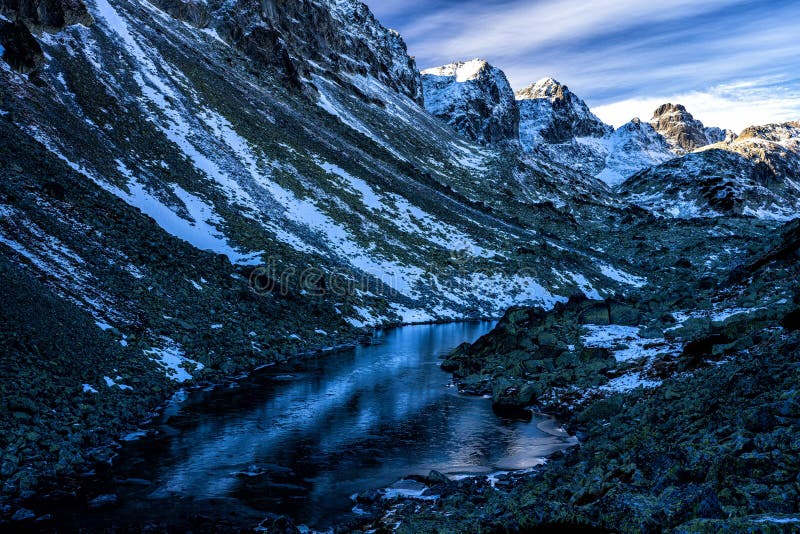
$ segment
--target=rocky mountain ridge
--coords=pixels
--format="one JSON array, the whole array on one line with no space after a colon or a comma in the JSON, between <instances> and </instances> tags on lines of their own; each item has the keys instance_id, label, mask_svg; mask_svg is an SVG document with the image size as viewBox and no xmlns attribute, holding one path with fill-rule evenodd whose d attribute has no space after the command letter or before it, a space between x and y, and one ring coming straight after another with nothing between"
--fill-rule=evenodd
<instances>
[{"instance_id":1,"label":"rocky mountain ridge","mask_svg":"<svg viewBox=\"0 0 800 534\"><path fill-rule=\"evenodd\" d=\"M423 71L425 106L431 113L446 122L460 134L483 143L518 140L523 150L599 179L612 187L641 170L662 163L676 156L673 145L650 125L636 119L616 130L596 117L584 102L564 85L552 78L544 78L514 93L514 102L510 98L511 88L502 72L482 59ZM675 132L682 127L678 124L670 123ZM489 136L483 129L499 133Z\"/></svg>"},{"instance_id":2,"label":"rocky mountain ridge","mask_svg":"<svg viewBox=\"0 0 800 534\"><path fill-rule=\"evenodd\" d=\"M561 164L598 178L610 186L615 186L642 169L664 162L674 157L664 139L650 126L635 119L617 129L605 124L589 110L588 106L565 86L550 78L546 78L516 93L521 113L521 142L524 150L541 154Z\"/></svg>"},{"instance_id":3,"label":"rocky mountain ridge","mask_svg":"<svg viewBox=\"0 0 800 534\"><path fill-rule=\"evenodd\" d=\"M218 0L203 3L180 0L160 0L155 3L169 14L200 29L210 31L254 60L282 70L288 82L296 84L317 74L330 73L361 75L371 74L383 84L416 101L421 102L421 84L414 60L408 56L405 43L398 33L384 28L364 4L355 0L332 0L324 2L282 2L277 0L229 2Z\"/></svg>"},{"instance_id":4,"label":"rocky mountain ridge","mask_svg":"<svg viewBox=\"0 0 800 534\"><path fill-rule=\"evenodd\" d=\"M748 128L740 135L745 139L738 143L736 133L715 127L707 127L689 113L683 105L668 103L658 107L649 123L636 118L617 129L605 124L566 86L551 78L545 78L515 93L515 104L519 114L518 139L522 150L599 180L610 186L625 189L624 182L631 177L697 151L716 149L725 150L742 156L758 168L766 164L778 182L794 183L798 178L796 158L796 128L793 123ZM467 138L477 139L474 126L464 124L488 125L505 133L497 138L507 142L514 139L513 131L517 129L516 114L509 109L507 80L500 70L482 59L424 71L426 108ZM765 205L752 194L747 195L755 203L739 208L737 213L746 215L785 218L796 212L792 186L788 188L772 187L776 197ZM680 160L672 169L685 169L685 174L676 178L676 183L692 175L698 168ZM690 213L703 217L703 209L676 208L682 202L669 200L673 213ZM479 73L491 73L491 78L499 83L478 84ZM742 190L754 191L752 184L738 184ZM480 135L481 143L491 143L491 136ZM651 184L652 189L664 186L661 180ZM458 89L466 83L470 88L468 94ZM639 185L627 187L641 189L642 178L637 178ZM507 95L502 103L496 98L499 94ZM445 82L432 83L436 75ZM697 184L693 178L683 186ZM689 159L694 162L705 156ZM737 158L726 158L730 163Z\"/></svg>"},{"instance_id":5,"label":"rocky mountain ridge","mask_svg":"<svg viewBox=\"0 0 800 534\"><path fill-rule=\"evenodd\" d=\"M675 217L699 217L744 216L786 221L796 218L800 207L800 130L797 122L746 128L736 139L704 146L694 152L637 174L622 184L623 194L632 202L662 216Z\"/></svg>"}]
</instances>

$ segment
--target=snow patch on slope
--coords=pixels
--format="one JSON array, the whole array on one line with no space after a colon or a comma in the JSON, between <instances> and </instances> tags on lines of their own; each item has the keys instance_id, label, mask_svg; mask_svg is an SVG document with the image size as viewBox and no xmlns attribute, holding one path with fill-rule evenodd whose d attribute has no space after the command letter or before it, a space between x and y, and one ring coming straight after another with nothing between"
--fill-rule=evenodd
<instances>
[{"instance_id":1,"label":"snow patch on slope","mask_svg":"<svg viewBox=\"0 0 800 534\"><path fill-rule=\"evenodd\" d=\"M145 354L164 367L167 377L177 382L187 382L193 379L193 375L186 369L192 369L195 371L200 371L204 369L203 364L189 359L181 348L171 340L167 340L167 345L161 348L155 348L145 351Z\"/></svg>"}]
</instances>

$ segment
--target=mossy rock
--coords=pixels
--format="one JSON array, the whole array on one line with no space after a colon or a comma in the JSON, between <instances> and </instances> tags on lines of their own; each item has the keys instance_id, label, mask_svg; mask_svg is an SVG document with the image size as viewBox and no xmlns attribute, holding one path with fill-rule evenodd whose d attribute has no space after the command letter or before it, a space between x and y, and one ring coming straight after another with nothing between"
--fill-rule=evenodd
<instances>
[{"instance_id":1,"label":"mossy rock","mask_svg":"<svg viewBox=\"0 0 800 534\"><path fill-rule=\"evenodd\" d=\"M581 423L587 423L591 421L602 420L608 420L621 412L624 405L623 395L616 395L611 397L594 402L587 408L577 415L577 421Z\"/></svg>"}]
</instances>

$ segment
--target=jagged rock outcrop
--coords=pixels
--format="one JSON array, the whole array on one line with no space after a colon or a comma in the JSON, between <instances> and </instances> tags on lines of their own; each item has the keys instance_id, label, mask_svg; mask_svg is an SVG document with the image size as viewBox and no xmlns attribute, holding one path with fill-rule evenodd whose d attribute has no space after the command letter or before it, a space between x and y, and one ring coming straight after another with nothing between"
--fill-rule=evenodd
<instances>
[{"instance_id":1,"label":"jagged rock outcrop","mask_svg":"<svg viewBox=\"0 0 800 534\"><path fill-rule=\"evenodd\" d=\"M22 73L30 73L44 64L45 57L40 45L33 34L44 32L58 32L68 26L76 24L90 25L94 22L83 0L0 0L0 15L9 20L0 20L0 46L2 46L2 58L13 69Z\"/></svg>"},{"instance_id":2,"label":"jagged rock outcrop","mask_svg":"<svg viewBox=\"0 0 800 534\"><path fill-rule=\"evenodd\" d=\"M29 73L42 65L45 59L44 54L39 44L25 25L21 22L8 22L0 21L0 45L2 49L2 59L18 72Z\"/></svg>"},{"instance_id":3,"label":"jagged rock outcrop","mask_svg":"<svg viewBox=\"0 0 800 534\"><path fill-rule=\"evenodd\" d=\"M529 148L543 143L550 144L564 144L574 138L587 137L601 138L611 133L614 129L603 122L589 110L588 106L565 86L552 78L545 78L515 93L520 111L520 136L523 147Z\"/></svg>"},{"instance_id":4,"label":"jagged rock outcrop","mask_svg":"<svg viewBox=\"0 0 800 534\"><path fill-rule=\"evenodd\" d=\"M428 111L448 124L456 131L470 139L483 144L488 144L518 139L519 133L519 112L516 105L513 91L504 73L483 60L477 59L470 61L451 64L423 71L422 76L425 106Z\"/></svg>"},{"instance_id":5,"label":"jagged rock outcrop","mask_svg":"<svg viewBox=\"0 0 800 534\"><path fill-rule=\"evenodd\" d=\"M157 0L157 5L173 16L196 27L212 29L225 41L236 47L258 63L276 68L294 85L314 74L333 73L340 75L373 76L388 86L420 103L422 102L422 89L415 61L408 56L406 44L397 32L384 28L364 4L355 0L294 1L274 0L244 0L233 2L214 0L205 3L179 0Z\"/></svg>"},{"instance_id":6,"label":"jagged rock outcrop","mask_svg":"<svg viewBox=\"0 0 800 534\"><path fill-rule=\"evenodd\" d=\"M668 103L660 106L656 109L650 123L659 133L665 137L674 151L679 154L685 153L707 145L735 138L735 133L715 127L705 127L702 122L696 119L686 110L685 105Z\"/></svg>"},{"instance_id":7,"label":"jagged rock outcrop","mask_svg":"<svg viewBox=\"0 0 800 534\"><path fill-rule=\"evenodd\" d=\"M797 181L800 177L800 121L779 124L772 124L748 127L735 139L720 145L724 149L738 153L754 161L764 164L771 170L777 184L786 180Z\"/></svg>"}]
</instances>

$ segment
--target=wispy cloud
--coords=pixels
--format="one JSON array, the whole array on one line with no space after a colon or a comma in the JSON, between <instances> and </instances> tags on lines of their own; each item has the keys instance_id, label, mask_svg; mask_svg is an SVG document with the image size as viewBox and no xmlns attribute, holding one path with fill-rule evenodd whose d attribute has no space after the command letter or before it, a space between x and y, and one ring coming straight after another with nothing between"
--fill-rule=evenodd
<instances>
[{"instance_id":1,"label":"wispy cloud","mask_svg":"<svg viewBox=\"0 0 800 534\"><path fill-rule=\"evenodd\" d=\"M701 120L707 125L721 125L738 133L747 126L794 120L800 120L800 87L787 87L781 80L769 79L758 79L716 86L706 91L696 91L675 94L661 93L652 97L632 98L597 107L592 110L606 122L618 126L637 116L646 120L650 118L656 107L666 102L681 103L697 118Z\"/></svg>"},{"instance_id":2,"label":"wispy cloud","mask_svg":"<svg viewBox=\"0 0 800 534\"><path fill-rule=\"evenodd\" d=\"M401 31L422 68L481 56L504 70L517 89L544 76L554 76L604 113L635 102L657 100L661 94L671 98L688 97L704 108L695 110L688 99L682 102L708 124L715 116L727 121L719 125L738 130L743 115L755 122L769 122L792 115L800 119L800 108L794 98L785 94L800 83L800 59L796 36L800 34L800 3L793 1L718 0L706 2L691 0L670 0L657 3L634 0L615 0L591 3L580 0L366 0L384 23ZM760 92L734 97L729 93L719 94L720 88L746 80L780 79L781 86L773 83L756 87ZM733 99L739 112L725 115L714 110ZM642 113L632 109L627 115Z\"/></svg>"}]
</instances>

